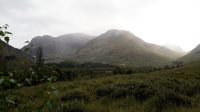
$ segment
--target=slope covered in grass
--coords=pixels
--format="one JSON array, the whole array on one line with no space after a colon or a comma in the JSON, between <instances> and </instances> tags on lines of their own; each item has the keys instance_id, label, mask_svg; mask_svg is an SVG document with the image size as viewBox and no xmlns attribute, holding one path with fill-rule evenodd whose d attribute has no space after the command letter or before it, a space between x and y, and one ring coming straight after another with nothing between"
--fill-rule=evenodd
<instances>
[{"instance_id":1,"label":"slope covered in grass","mask_svg":"<svg viewBox=\"0 0 200 112\"><path fill-rule=\"evenodd\" d=\"M29 111L62 112L199 112L200 110L199 103L200 105L200 68L199 70L200 64L199 62L197 63L189 64L179 68L164 70L143 74L119 75L110 76L97 78L88 80L78 80L71 82L60 82L48 84L48 83L37 86L31 87L25 87L20 89L14 90L8 90L0 92L0 110L3 112L25 112Z\"/></svg>"},{"instance_id":2,"label":"slope covered in grass","mask_svg":"<svg viewBox=\"0 0 200 112\"><path fill-rule=\"evenodd\" d=\"M199 45L194 48L194 49L184 56L179 59L180 60L186 63L188 63L198 61L200 60L200 43Z\"/></svg>"}]
</instances>

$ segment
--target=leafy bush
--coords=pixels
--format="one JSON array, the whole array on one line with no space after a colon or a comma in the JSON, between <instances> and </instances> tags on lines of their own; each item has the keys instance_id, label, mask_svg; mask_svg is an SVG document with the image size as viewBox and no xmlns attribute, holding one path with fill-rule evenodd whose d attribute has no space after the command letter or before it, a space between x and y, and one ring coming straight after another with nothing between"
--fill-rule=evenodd
<instances>
[{"instance_id":1,"label":"leafy bush","mask_svg":"<svg viewBox=\"0 0 200 112\"><path fill-rule=\"evenodd\" d=\"M111 94L111 97L114 99L124 98L124 97L128 96L129 92L127 88L116 88L116 90L115 88Z\"/></svg>"},{"instance_id":2,"label":"leafy bush","mask_svg":"<svg viewBox=\"0 0 200 112\"><path fill-rule=\"evenodd\" d=\"M157 102L159 106L162 106L160 107L167 105L179 106L182 105L187 106L191 106L192 104L191 105L191 100L187 97L183 95L181 95L171 91L165 93L164 94L158 95L158 102Z\"/></svg>"},{"instance_id":3,"label":"leafy bush","mask_svg":"<svg viewBox=\"0 0 200 112\"><path fill-rule=\"evenodd\" d=\"M162 91L157 94L156 95L156 96L149 101L149 106L148 104L147 111L150 112L161 112L167 109L172 107L183 106L191 107L192 106L192 102L190 98L186 96L179 94L171 90L164 90Z\"/></svg>"},{"instance_id":4,"label":"leafy bush","mask_svg":"<svg viewBox=\"0 0 200 112\"><path fill-rule=\"evenodd\" d=\"M134 90L134 94L133 92L135 98L140 101L147 100L148 99L155 94L155 91L151 85L147 83L137 83L135 86Z\"/></svg>"},{"instance_id":5,"label":"leafy bush","mask_svg":"<svg viewBox=\"0 0 200 112\"><path fill-rule=\"evenodd\" d=\"M64 104L63 107L62 111L65 112L86 112L85 105L84 103L76 100L75 101L71 101Z\"/></svg>"},{"instance_id":6,"label":"leafy bush","mask_svg":"<svg viewBox=\"0 0 200 112\"><path fill-rule=\"evenodd\" d=\"M133 83L118 84L103 86L96 89L96 94L98 97L105 96L109 96L115 99L121 98L129 96L134 96L137 100L141 101L146 100L155 94L155 90L152 88L150 84L149 85L144 83L140 83L132 82Z\"/></svg>"},{"instance_id":7,"label":"leafy bush","mask_svg":"<svg viewBox=\"0 0 200 112\"><path fill-rule=\"evenodd\" d=\"M66 74L64 74L66 78L64 79L73 80L78 77L78 73L74 72L76 71L70 70L65 70L64 73Z\"/></svg>"},{"instance_id":8,"label":"leafy bush","mask_svg":"<svg viewBox=\"0 0 200 112\"><path fill-rule=\"evenodd\" d=\"M108 85L104 86L103 86L96 88L96 95L99 97L105 96L109 96L113 91L114 89L110 86L106 86Z\"/></svg>"},{"instance_id":9,"label":"leafy bush","mask_svg":"<svg viewBox=\"0 0 200 112\"><path fill-rule=\"evenodd\" d=\"M18 87L20 85L16 82L15 78L14 80L12 76L14 75L11 73L4 73L0 72L0 90L2 90L14 88Z\"/></svg>"},{"instance_id":10,"label":"leafy bush","mask_svg":"<svg viewBox=\"0 0 200 112\"><path fill-rule=\"evenodd\" d=\"M68 92L63 96L60 98L62 102L63 101L74 101L75 100L82 101L86 102L89 101L90 97L89 96L86 92L79 90L73 90L69 92Z\"/></svg>"}]
</instances>

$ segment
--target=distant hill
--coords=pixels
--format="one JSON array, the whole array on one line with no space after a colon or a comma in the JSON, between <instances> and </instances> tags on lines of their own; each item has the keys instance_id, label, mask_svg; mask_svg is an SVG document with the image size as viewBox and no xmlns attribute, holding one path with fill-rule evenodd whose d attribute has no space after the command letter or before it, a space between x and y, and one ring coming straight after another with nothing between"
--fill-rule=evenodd
<instances>
[{"instance_id":1,"label":"distant hill","mask_svg":"<svg viewBox=\"0 0 200 112\"><path fill-rule=\"evenodd\" d=\"M18 49L11 46L5 42L0 39L0 60L4 57L13 56L17 59L21 59L23 56L23 55L22 51Z\"/></svg>"},{"instance_id":2,"label":"distant hill","mask_svg":"<svg viewBox=\"0 0 200 112\"><path fill-rule=\"evenodd\" d=\"M71 59L75 61L83 63L86 62L92 62L108 64L120 65L137 66L156 66L163 65L167 63L180 57L179 53L178 53L167 48L162 46L160 46L153 44L148 43L142 40L131 33L127 31L119 30L110 30L105 33L90 41L81 48L75 53Z\"/></svg>"},{"instance_id":3,"label":"distant hill","mask_svg":"<svg viewBox=\"0 0 200 112\"><path fill-rule=\"evenodd\" d=\"M94 37L84 34L79 33L75 33L73 34L69 34L63 35L56 37L54 37L46 35L42 36L38 36L32 39L28 45L29 48L32 44L33 46L31 49L31 56L35 56L36 55L36 51L39 46L41 46L43 49L43 53L46 58L46 61L54 62L58 62L66 60L69 56L79 49L86 43ZM24 50L27 46L26 46L22 48Z\"/></svg>"},{"instance_id":4,"label":"distant hill","mask_svg":"<svg viewBox=\"0 0 200 112\"><path fill-rule=\"evenodd\" d=\"M170 44L166 44L163 46L179 54L180 56L181 57L185 55L186 53L181 47L176 45Z\"/></svg>"},{"instance_id":5,"label":"distant hill","mask_svg":"<svg viewBox=\"0 0 200 112\"><path fill-rule=\"evenodd\" d=\"M179 59L180 60L187 63L190 62L199 61L200 59L200 44L197 46L191 51L186 55Z\"/></svg>"}]
</instances>

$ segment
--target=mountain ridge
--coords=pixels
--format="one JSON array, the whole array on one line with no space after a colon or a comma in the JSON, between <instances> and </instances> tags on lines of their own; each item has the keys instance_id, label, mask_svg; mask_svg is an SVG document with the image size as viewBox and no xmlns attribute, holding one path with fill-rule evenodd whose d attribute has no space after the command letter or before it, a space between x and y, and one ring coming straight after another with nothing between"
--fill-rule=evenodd
<instances>
[{"instance_id":1,"label":"mountain ridge","mask_svg":"<svg viewBox=\"0 0 200 112\"><path fill-rule=\"evenodd\" d=\"M116 30L110 30L91 40L73 55L72 60L79 62L94 62L107 64L128 65L135 65L150 66L155 65L152 63L156 62L158 64L160 60L161 61L162 65L168 63L173 60L179 57L173 54L174 52L164 47L153 44L148 43L139 38L130 32L122 30L118 30L114 29Z\"/></svg>"},{"instance_id":2,"label":"mountain ridge","mask_svg":"<svg viewBox=\"0 0 200 112\"><path fill-rule=\"evenodd\" d=\"M132 33L128 31L122 30L112 29L96 37L81 33L76 33L61 35L57 37L53 37L48 35L38 36L32 39L28 46L32 45L33 45L31 54L33 57L36 53L36 49L40 46L44 48L44 56L49 58L48 61L59 62L67 60L71 60L80 63L91 62L107 64L115 65L146 66L163 65L168 64L172 61L182 56L180 54L165 47L150 43L146 42ZM26 46L21 49L25 49L27 46Z\"/></svg>"},{"instance_id":3,"label":"mountain ridge","mask_svg":"<svg viewBox=\"0 0 200 112\"><path fill-rule=\"evenodd\" d=\"M35 56L36 55L36 51L38 47L42 47L43 48L44 56L49 58L51 60L55 62L58 62L66 60L71 54L81 47L90 40L90 39L94 37L92 36L81 33L72 33L74 34L69 34L61 35L57 37L53 37L48 35L38 36L34 37L27 46L25 46L21 49L23 50L27 47L30 47L32 44L31 50L32 48L31 55L31 56Z\"/></svg>"}]
</instances>

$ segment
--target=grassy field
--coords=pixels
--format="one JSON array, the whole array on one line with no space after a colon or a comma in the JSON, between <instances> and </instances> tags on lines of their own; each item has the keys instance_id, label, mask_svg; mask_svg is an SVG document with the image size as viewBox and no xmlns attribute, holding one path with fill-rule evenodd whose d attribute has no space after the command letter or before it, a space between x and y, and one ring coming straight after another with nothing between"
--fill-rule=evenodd
<instances>
[{"instance_id":1,"label":"grassy field","mask_svg":"<svg viewBox=\"0 0 200 112\"><path fill-rule=\"evenodd\" d=\"M200 64L198 61L197 63L189 64L179 68L164 70L148 73L135 74L125 75L120 75L106 76L92 79L78 80L72 81L51 83L47 83L36 86L29 87L25 87L18 89L5 90L0 92L0 111L3 112L200 112Z\"/></svg>"}]
</instances>

